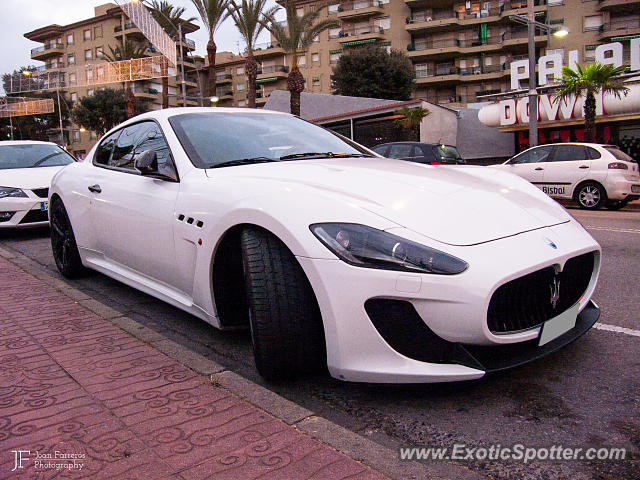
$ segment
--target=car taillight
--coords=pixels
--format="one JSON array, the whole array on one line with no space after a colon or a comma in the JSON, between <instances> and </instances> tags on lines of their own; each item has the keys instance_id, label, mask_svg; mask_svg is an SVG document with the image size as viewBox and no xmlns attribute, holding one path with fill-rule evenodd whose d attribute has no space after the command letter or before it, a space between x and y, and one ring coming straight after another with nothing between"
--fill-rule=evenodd
<instances>
[{"instance_id":1,"label":"car taillight","mask_svg":"<svg viewBox=\"0 0 640 480\"><path fill-rule=\"evenodd\" d=\"M628 170L628 166L625 163L621 162L613 162L608 164L608 169L615 169Z\"/></svg>"},{"instance_id":2,"label":"car taillight","mask_svg":"<svg viewBox=\"0 0 640 480\"><path fill-rule=\"evenodd\" d=\"M440 162L436 162L434 161L429 163L431 164L429 165L442 165L444 164Z\"/></svg>"}]
</instances>

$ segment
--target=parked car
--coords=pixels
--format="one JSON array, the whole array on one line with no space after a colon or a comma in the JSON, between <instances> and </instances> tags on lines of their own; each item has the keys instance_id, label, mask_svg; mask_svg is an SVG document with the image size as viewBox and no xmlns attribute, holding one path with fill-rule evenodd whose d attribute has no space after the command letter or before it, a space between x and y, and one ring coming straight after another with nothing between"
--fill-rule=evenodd
<instances>
[{"instance_id":1,"label":"parked car","mask_svg":"<svg viewBox=\"0 0 640 480\"><path fill-rule=\"evenodd\" d=\"M465 164L465 162L457 150L455 146L428 143L414 142L394 142L377 145L371 149L386 158L392 158L433 165L454 165Z\"/></svg>"},{"instance_id":2,"label":"parked car","mask_svg":"<svg viewBox=\"0 0 640 480\"><path fill-rule=\"evenodd\" d=\"M533 147L513 157L503 164L491 166L517 175L531 182L551 197L576 201L581 208L594 210L604 206L610 209L618 209L627 205L630 201L640 198L640 175L637 163L629 156L615 146L585 143L563 143Z\"/></svg>"},{"instance_id":3,"label":"parked car","mask_svg":"<svg viewBox=\"0 0 640 480\"><path fill-rule=\"evenodd\" d=\"M67 277L79 275L86 266L166 301L222 329L249 326L258 371L267 378L289 377L326 369L337 379L366 382L437 382L475 379L494 371L532 361L573 341L595 324L600 311L590 300L596 285L600 262L600 246L560 205L517 176L481 167L432 168L373 156L368 150L329 131L288 114L244 109L179 108L153 111L131 119L107 133L82 161L68 166L54 177L50 191L51 243L57 268Z\"/></svg>"},{"instance_id":4,"label":"parked car","mask_svg":"<svg viewBox=\"0 0 640 480\"><path fill-rule=\"evenodd\" d=\"M1 141L0 146L0 229L48 225L48 192L52 177L63 167L74 162L74 158L58 145L48 142L26 141Z\"/></svg>"}]
</instances>

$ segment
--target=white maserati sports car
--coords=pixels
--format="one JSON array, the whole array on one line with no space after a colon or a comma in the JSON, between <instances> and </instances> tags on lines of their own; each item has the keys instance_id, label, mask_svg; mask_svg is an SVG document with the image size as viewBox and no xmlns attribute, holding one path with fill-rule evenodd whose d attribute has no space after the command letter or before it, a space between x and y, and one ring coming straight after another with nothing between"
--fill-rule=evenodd
<instances>
[{"instance_id":1,"label":"white maserati sports car","mask_svg":"<svg viewBox=\"0 0 640 480\"><path fill-rule=\"evenodd\" d=\"M601 251L599 245L562 207L526 180L499 170L468 166L445 168L386 159L343 137L288 114L247 109L181 108L150 112L129 120L108 132L81 162L70 164L54 177L50 191L51 242L56 263L62 274L73 278L85 268L96 270L187 311L221 329L249 327L258 371L268 379L293 377L327 369L334 378L364 382L439 382L477 379L490 372L516 366L553 352L585 333L598 319L600 309L590 300L598 279Z\"/></svg>"}]
</instances>

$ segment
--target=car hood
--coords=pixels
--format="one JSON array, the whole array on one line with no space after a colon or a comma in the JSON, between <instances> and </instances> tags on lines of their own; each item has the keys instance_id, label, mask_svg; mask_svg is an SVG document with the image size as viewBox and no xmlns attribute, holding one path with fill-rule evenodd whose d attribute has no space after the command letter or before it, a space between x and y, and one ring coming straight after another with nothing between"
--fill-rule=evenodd
<instances>
[{"instance_id":1,"label":"car hood","mask_svg":"<svg viewBox=\"0 0 640 480\"><path fill-rule=\"evenodd\" d=\"M15 169L0 169L0 186L11 187L26 189L49 187L52 179L55 174L65 166L56 166L54 167L42 167Z\"/></svg>"},{"instance_id":2,"label":"car hood","mask_svg":"<svg viewBox=\"0 0 640 480\"><path fill-rule=\"evenodd\" d=\"M433 166L380 158L343 158L339 159L310 160L232 167L235 180L238 176L257 179L264 183L270 181L300 185L334 199L356 204L401 226L443 243L454 245L473 245L569 221L570 217L566 211L532 185L518 177L498 170L472 166ZM222 169L207 171L208 176L215 177ZM309 220L313 224L313 214Z\"/></svg>"}]
</instances>

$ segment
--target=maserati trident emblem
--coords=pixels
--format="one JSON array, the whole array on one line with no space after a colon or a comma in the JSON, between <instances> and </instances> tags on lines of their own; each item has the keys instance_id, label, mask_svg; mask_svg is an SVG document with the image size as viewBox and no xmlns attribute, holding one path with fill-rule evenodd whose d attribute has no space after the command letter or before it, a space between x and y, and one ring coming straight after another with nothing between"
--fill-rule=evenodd
<instances>
[{"instance_id":1,"label":"maserati trident emblem","mask_svg":"<svg viewBox=\"0 0 640 480\"><path fill-rule=\"evenodd\" d=\"M550 286L551 295L550 300L553 309L555 310L556 308L557 303L560 297L560 281L557 276L554 276L553 282Z\"/></svg>"},{"instance_id":2,"label":"maserati trident emblem","mask_svg":"<svg viewBox=\"0 0 640 480\"><path fill-rule=\"evenodd\" d=\"M555 249L557 249L557 245L550 239L548 237L544 237L545 242L551 247Z\"/></svg>"}]
</instances>

